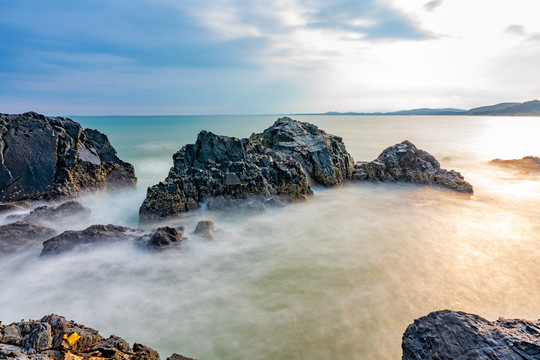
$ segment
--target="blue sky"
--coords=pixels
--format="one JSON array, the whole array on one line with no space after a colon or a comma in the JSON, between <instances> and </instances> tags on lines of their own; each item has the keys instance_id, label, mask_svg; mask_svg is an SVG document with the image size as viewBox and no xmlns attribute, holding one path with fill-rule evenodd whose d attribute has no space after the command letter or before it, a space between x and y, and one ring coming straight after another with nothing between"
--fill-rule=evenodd
<instances>
[{"instance_id":1,"label":"blue sky","mask_svg":"<svg viewBox=\"0 0 540 360\"><path fill-rule=\"evenodd\" d=\"M247 114L339 111L386 111L419 107L470 107L504 101L523 101L540 97L540 77L536 64L540 63L540 27L536 18L540 8L536 0L518 0L511 2L448 0L339 0L331 1L285 0L267 1L212 0L208 1L176 0L47 0L0 0L0 112L13 113L32 110L51 115L154 114Z\"/></svg>"}]
</instances>

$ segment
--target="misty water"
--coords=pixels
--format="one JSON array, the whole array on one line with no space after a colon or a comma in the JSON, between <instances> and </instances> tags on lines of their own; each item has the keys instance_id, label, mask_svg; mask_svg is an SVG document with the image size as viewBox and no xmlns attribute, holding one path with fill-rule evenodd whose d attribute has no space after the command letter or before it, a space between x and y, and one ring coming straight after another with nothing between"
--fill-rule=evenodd
<instances>
[{"instance_id":1,"label":"misty water","mask_svg":"<svg viewBox=\"0 0 540 360\"><path fill-rule=\"evenodd\" d=\"M294 116L299 120L312 122L328 132L341 136L354 160L373 160L384 148L407 139L437 157L443 168L459 170L474 187L475 195L471 197L436 188L407 184L351 183L336 189L315 188L315 194L308 201L257 213L195 211L171 223L185 226L188 239L182 252L147 253L128 245L113 245L92 251L39 259L40 246L0 260L0 319L5 324L23 319L35 319L53 312L99 330L102 335L116 334L131 342L140 342L159 351L163 359L175 352L200 359L400 359L401 337L408 324L432 311L446 308L471 312L495 321L498 317L538 319L540 311L540 175L489 165L491 158L510 159L539 154L540 119L519 117L445 117ZM106 133L122 159L134 164L139 181L138 189L84 195L80 202L93 211L88 218L53 225L57 230L80 229L99 222L137 227L137 213L148 186L164 179L172 162L171 155L187 143L193 143L201 128L229 136L246 137L271 125L278 116L138 117L72 117L83 125ZM191 234L198 220L211 219L218 230L215 241L204 241Z\"/></svg>"}]
</instances>

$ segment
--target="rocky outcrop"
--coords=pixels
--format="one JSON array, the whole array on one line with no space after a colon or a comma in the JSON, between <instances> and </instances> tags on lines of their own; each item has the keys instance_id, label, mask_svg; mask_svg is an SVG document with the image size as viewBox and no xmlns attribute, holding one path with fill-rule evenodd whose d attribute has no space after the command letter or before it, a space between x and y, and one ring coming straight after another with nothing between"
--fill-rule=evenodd
<instances>
[{"instance_id":1,"label":"rocky outcrop","mask_svg":"<svg viewBox=\"0 0 540 360\"><path fill-rule=\"evenodd\" d=\"M447 310L433 312L416 320L408 327L403 336L402 348L403 352L403 360L420 360L453 359L467 360L480 359L515 360L540 360L540 321L511 320L501 319L491 322L476 315Z\"/></svg>"},{"instance_id":2,"label":"rocky outcrop","mask_svg":"<svg viewBox=\"0 0 540 360\"><path fill-rule=\"evenodd\" d=\"M26 199L32 200L77 195L80 191L125 186L134 186L136 182L133 166L120 160L107 137L96 130L84 129L77 123L70 119L59 117L48 117L32 112L21 114L0 114L0 202L11 202Z\"/></svg>"},{"instance_id":3,"label":"rocky outcrop","mask_svg":"<svg viewBox=\"0 0 540 360\"><path fill-rule=\"evenodd\" d=\"M305 199L312 194L310 182L327 186L339 185L352 176L353 162L340 138L326 133L315 126L284 117L261 134L254 134L249 138L242 139L216 135L207 131L201 131L195 144L186 145L173 156L173 165L165 181L150 187L139 212L141 224L179 215L184 212L196 209L203 203L207 203L209 208L223 208L231 206L247 206L255 209L254 201L259 204L278 198L278 203Z\"/></svg>"},{"instance_id":4,"label":"rocky outcrop","mask_svg":"<svg viewBox=\"0 0 540 360\"><path fill-rule=\"evenodd\" d=\"M0 255L13 253L20 250L25 249L33 245L40 244L40 241L47 239L56 234L56 231L40 223L31 221L19 221L9 224L0 226Z\"/></svg>"},{"instance_id":5,"label":"rocky outcrop","mask_svg":"<svg viewBox=\"0 0 540 360\"><path fill-rule=\"evenodd\" d=\"M401 181L419 184L436 185L462 193L473 194L473 187L463 177L460 173L453 170L449 171L441 168L439 162L431 155L425 151L417 149L415 145L408 141L403 142L390 147L386 149L380 154L378 158L370 162L357 162L352 176L353 180L368 181L377 181L390 182Z\"/></svg>"},{"instance_id":6,"label":"rocky outcrop","mask_svg":"<svg viewBox=\"0 0 540 360\"><path fill-rule=\"evenodd\" d=\"M64 359L68 360L97 359L149 360L159 360L160 356L155 350L140 344L135 343L132 348L124 339L113 335L108 338L102 337L97 330L67 320L61 316L53 314L44 317L40 320L29 320L4 326L0 324L0 359L37 360L55 360ZM173 354L172 358L177 359L181 355ZM194 360L185 357L179 359Z\"/></svg>"},{"instance_id":7,"label":"rocky outcrop","mask_svg":"<svg viewBox=\"0 0 540 360\"><path fill-rule=\"evenodd\" d=\"M327 186L342 185L345 180L351 178L354 168L354 161L346 149L341 137L328 134L314 125L306 122L300 122L284 116L278 120L261 134L252 135L250 139L260 141L264 147L271 149L282 157L290 157L299 162L315 184Z\"/></svg>"},{"instance_id":8,"label":"rocky outcrop","mask_svg":"<svg viewBox=\"0 0 540 360\"><path fill-rule=\"evenodd\" d=\"M68 230L44 242L41 256L55 255L74 250L90 249L100 245L111 244L116 242L133 240L141 234L134 230L126 227L108 224L110 225L93 225L84 230L78 231Z\"/></svg>"},{"instance_id":9,"label":"rocky outcrop","mask_svg":"<svg viewBox=\"0 0 540 360\"><path fill-rule=\"evenodd\" d=\"M532 156L526 156L521 159L509 159L511 160L495 159L490 161L490 164L495 165L524 173L535 173L540 172L540 157Z\"/></svg>"}]
</instances>

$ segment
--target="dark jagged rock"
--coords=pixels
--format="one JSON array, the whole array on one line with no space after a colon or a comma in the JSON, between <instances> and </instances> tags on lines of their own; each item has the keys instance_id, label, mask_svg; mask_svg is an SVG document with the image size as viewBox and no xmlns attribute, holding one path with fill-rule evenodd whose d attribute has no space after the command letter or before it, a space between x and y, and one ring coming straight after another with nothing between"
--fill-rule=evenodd
<instances>
[{"instance_id":1,"label":"dark jagged rock","mask_svg":"<svg viewBox=\"0 0 540 360\"><path fill-rule=\"evenodd\" d=\"M91 213L90 209L83 206L79 203L75 201L69 201L55 207L53 206L41 206L36 208L23 218L24 221L64 221L68 220L73 217L87 216Z\"/></svg>"},{"instance_id":2,"label":"dark jagged rock","mask_svg":"<svg viewBox=\"0 0 540 360\"><path fill-rule=\"evenodd\" d=\"M287 117L279 119L269 128L262 133L262 145L273 150L282 156L289 156L299 162L310 177L317 184L327 186L334 186L343 184L344 180L351 178L354 168L354 161L347 151L341 137L328 134L312 124L305 122L300 122ZM261 138L261 135L256 135L251 138Z\"/></svg>"},{"instance_id":3,"label":"dark jagged rock","mask_svg":"<svg viewBox=\"0 0 540 360\"><path fill-rule=\"evenodd\" d=\"M207 131L201 131L195 144L186 145L173 156L174 164L164 182L150 187L139 212L141 223L151 222L174 216L198 208L203 201L208 203L209 208L223 208L251 204L255 201L261 203L276 196L280 202L286 202L305 199L312 194L309 178L316 184L328 186L339 185L346 179L351 177L353 169L353 161L339 137L327 134L313 125L286 118L278 119L275 124L260 134L253 134L250 138L244 139L216 135Z\"/></svg>"},{"instance_id":4,"label":"dark jagged rock","mask_svg":"<svg viewBox=\"0 0 540 360\"><path fill-rule=\"evenodd\" d=\"M93 248L98 245L109 244L121 241L133 240L139 234L134 230L126 227L108 224L110 225L93 225L84 230L78 231L69 230L48 240L43 243L43 249L40 256L55 255L76 249L87 248Z\"/></svg>"},{"instance_id":5,"label":"dark jagged rock","mask_svg":"<svg viewBox=\"0 0 540 360\"><path fill-rule=\"evenodd\" d=\"M151 235L146 243L146 247L153 250L160 250L167 249L172 247L176 247L182 244L183 236L183 228L160 227Z\"/></svg>"},{"instance_id":6,"label":"dark jagged rock","mask_svg":"<svg viewBox=\"0 0 540 360\"><path fill-rule=\"evenodd\" d=\"M490 161L490 164L499 166L518 171L524 173L536 172L540 172L540 157L532 156L526 156L521 159L513 159L509 160L495 159Z\"/></svg>"},{"instance_id":7,"label":"dark jagged rock","mask_svg":"<svg viewBox=\"0 0 540 360\"><path fill-rule=\"evenodd\" d=\"M56 231L44 225L37 222L25 221L19 221L17 222L0 226L0 254L8 254L20 250L25 249L42 241L56 235Z\"/></svg>"},{"instance_id":8,"label":"dark jagged rock","mask_svg":"<svg viewBox=\"0 0 540 360\"><path fill-rule=\"evenodd\" d=\"M44 317L40 320L23 321L5 326L0 325L0 359L37 360L58 360L62 359L71 360L93 359L128 360L159 360L160 356L156 351L146 346L135 343L132 348L124 339L113 335L106 339L100 335L98 331L70 321L59 315L52 314ZM173 354L170 358L191 360L177 354Z\"/></svg>"},{"instance_id":9,"label":"dark jagged rock","mask_svg":"<svg viewBox=\"0 0 540 360\"><path fill-rule=\"evenodd\" d=\"M48 117L32 112L21 114L0 114L0 202L10 202L26 199L34 200L77 195L80 191L123 186L134 186L136 182L133 166L120 160L117 156L107 137L96 130L85 129L70 119L58 117Z\"/></svg>"},{"instance_id":10,"label":"dark jagged rock","mask_svg":"<svg viewBox=\"0 0 540 360\"><path fill-rule=\"evenodd\" d=\"M511 320L501 319L491 322L476 315L446 310L434 312L416 320L408 327L403 336L402 348L403 352L403 360L420 360L453 359L468 360L482 359L505 360L540 360L540 321Z\"/></svg>"},{"instance_id":11,"label":"dark jagged rock","mask_svg":"<svg viewBox=\"0 0 540 360\"><path fill-rule=\"evenodd\" d=\"M403 142L390 147L384 150L375 161L367 162L356 162L353 177L354 180L369 181L378 181L389 182L400 181L430 185L437 185L462 193L473 194L473 188L463 177L460 173L453 170L449 171L441 168L439 162L431 155L425 151L416 148L415 145L408 141Z\"/></svg>"},{"instance_id":12,"label":"dark jagged rock","mask_svg":"<svg viewBox=\"0 0 540 360\"><path fill-rule=\"evenodd\" d=\"M208 220L202 220L197 223L196 228L193 233L193 234L201 237L207 239L211 240L214 239L213 232L214 234L214 224L212 221Z\"/></svg>"}]
</instances>

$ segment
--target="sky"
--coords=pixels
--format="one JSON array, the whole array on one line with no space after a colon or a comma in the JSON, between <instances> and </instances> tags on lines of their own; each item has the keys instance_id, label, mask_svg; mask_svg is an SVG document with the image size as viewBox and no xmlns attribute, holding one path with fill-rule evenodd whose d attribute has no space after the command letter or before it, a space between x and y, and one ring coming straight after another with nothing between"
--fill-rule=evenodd
<instances>
[{"instance_id":1,"label":"sky","mask_svg":"<svg viewBox=\"0 0 540 360\"><path fill-rule=\"evenodd\" d=\"M540 98L540 0L276 0L272 1L242 0L0 0L0 113L35 111L49 115L275 114L338 111L391 111L424 107L454 107L463 109L509 101L525 101Z\"/></svg>"}]
</instances>

